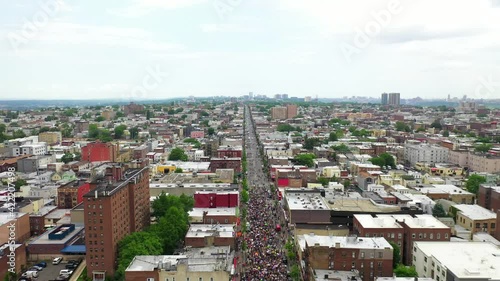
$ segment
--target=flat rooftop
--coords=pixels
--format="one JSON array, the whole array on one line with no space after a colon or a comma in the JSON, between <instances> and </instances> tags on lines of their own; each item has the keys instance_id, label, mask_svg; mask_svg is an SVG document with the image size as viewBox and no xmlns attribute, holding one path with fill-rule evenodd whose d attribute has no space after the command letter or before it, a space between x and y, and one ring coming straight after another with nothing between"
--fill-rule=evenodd
<instances>
[{"instance_id":1,"label":"flat rooftop","mask_svg":"<svg viewBox=\"0 0 500 281\"><path fill-rule=\"evenodd\" d=\"M356 198L340 196L339 197L335 197L331 199L328 199L328 203L331 210L340 211L365 212L395 212L401 210L399 206L380 204L373 203L370 199L366 198Z\"/></svg>"},{"instance_id":2,"label":"flat rooftop","mask_svg":"<svg viewBox=\"0 0 500 281\"><path fill-rule=\"evenodd\" d=\"M459 279L477 279L489 278L498 280L500 276L500 248L488 242L427 242L415 241L413 244L428 256L432 256L455 275Z\"/></svg>"},{"instance_id":3,"label":"flat rooftop","mask_svg":"<svg viewBox=\"0 0 500 281\"><path fill-rule=\"evenodd\" d=\"M234 253L231 251L229 246L219 246L217 247L189 248L185 250L185 252L178 255L141 256L136 256L129 265L125 271L152 271L162 266L164 271L176 271L177 265L181 264L186 264L189 272L206 272L225 271L232 272Z\"/></svg>"},{"instance_id":4,"label":"flat rooftop","mask_svg":"<svg viewBox=\"0 0 500 281\"><path fill-rule=\"evenodd\" d=\"M302 240L305 242L304 246L313 247L311 246L332 247L336 247L336 244L339 243L341 248L359 249L382 249L387 248L392 249L392 246L382 237L357 237L333 236L329 236L310 234L298 235L298 240Z\"/></svg>"},{"instance_id":5,"label":"flat rooftop","mask_svg":"<svg viewBox=\"0 0 500 281\"><path fill-rule=\"evenodd\" d=\"M364 228L402 228L402 226L396 222L396 220L391 216L386 216L382 215L375 217L371 215L367 214L355 214L354 217L362 226Z\"/></svg>"},{"instance_id":6,"label":"flat rooftop","mask_svg":"<svg viewBox=\"0 0 500 281\"><path fill-rule=\"evenodd\" d=\"M190 217L202 217L204 212L206 212L208 216L213 215L236 216L237 212L237 208L194 208L189 212L188 213Z\"/></svg>"},{"instance_id":7,"label":"flat rooftop","mask_svg":"<svg viewBox=\"0 0 500 281\"><path fill-rule=\"evenodd\" d=\"M285 197L287 201L288 206L290 210L328 210L329 208L328 204L320 194L321 193L308 193L293 192L287 193Z\"/></svg>"},{"instance_id":8,"label":"flat rooftop","mask_svg":"<svg viewBox=\"0 0 500 281\"><path fill-rule=\"evenodd\" d=\"M473 220L485 220L496 219L497 215L493 212L478 205L477 205L458 204L453 206L453 207L458 209L464 216L469 218Z\"/></svg>"},{"instance_id":9,"label":"flat rooftop","mask_svg":"<svg viewBox=\"0 0 500 281\"><path fill-rule=\"evenodd\" d=\"M461 188L454 185L432 185L436 188L445 191L450 194L462 194L473 195L473 194Z\"/></svg>"},{"instance_id":10,"label":"flat rooftop","mask_svg":"<svg viewBox=\"0 0 500 281\"><path fill-rule=\"evenodd\" d=\"M359 275L355 272L351 271L326 270L318 269L314 269L315 274L314 279L316 281L333 281L331 280L340 281L358 281L362 280ZM411 281L415 281L411 277Z\"/></svg>"},{"instance_id":11,"label":"flat rooftop","mask_svg":"<svg viewBox=\"0 0 500 281\"><path fill-rule=\"evenodd\" d=\"M231 224L217 224L219 225L211 224L192 224L189 229L185 237L187 238L202 237L207 237L212 236L228 238L234 237L234 226Z\"/></svg>"},{"instance_id":12,"label":"flat rooftop","mask_svg":"<svg viewBox=\"0 0 500 281\"><path fill-rule=\"evenodd\" d=\"M13 215L9 212L0 212L0 226L5 224L15 219L24 216L22 215L26 215L26 213L14 213Z\"/></svg>"},{"instance_id":13,"label":"flat rooftop","mask_svg":"<svg viewBox=\"0 0 500 281\"><path fill-rule=\"evenodd\" d=\"M74 239L76 235L78 235L82 230L83 232L84 226L82 225L75 225L75 229L62 239L60 240L51 240L48 238L49 234L56 230L58 228L51 230L53 231L47 231L29 243L29 245L37 245L44 244L42 245L53 244L59 244L57 245L65 244L69 241Z\"/></svg>"},{"instance_id":14,"label":"flat rooftop","mask_svg":"<svg viewBox=\"0 0 500 281\"><path fill-rule=\"evenodd\" d=\"M377 215L377 217L387 216L392 217L398 221L402 222L404 220L405 224L406 224L411 228L425 228L444 229L448 229L450 228L436 218L431 215L424 214L418 215L413 216L404 214L396 214L394 215Z\"/></svg>"}]
</instances>

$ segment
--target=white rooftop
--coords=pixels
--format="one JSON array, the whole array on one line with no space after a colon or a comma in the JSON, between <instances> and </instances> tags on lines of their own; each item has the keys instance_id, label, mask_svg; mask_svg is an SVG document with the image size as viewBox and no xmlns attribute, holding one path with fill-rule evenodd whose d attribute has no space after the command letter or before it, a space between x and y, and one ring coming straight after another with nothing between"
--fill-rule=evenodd
<instances>
[{"instance_id":1,"label":"white rooftop","mask_svg":"<svg viewBox=\"0 0 500 281\"><path fill-rule=\"evenodd\" d=\"M496 246L487 242L427 242L415 241L415 246L419 248L425 255L432 256L439 261L442 265L453 273L456 279L460 279L465 278L478 280L482 278L500 280L500 249Z\"/></svg>"},{"instance_id":2,"label":"white rooftop","mask_svg":"<svg viewBox=\"0 0 500 281\"><path fill-rule=\"evenodd\" d=\"M286 199L290 210L308 210L306 209L315 210L328 210L329 208L328 204L327 204L322 196L318 193L309 193L291 192L286 194Z\"/></svg>"},{"instance_id":3,"label":"white rooftop","mask_svg":"<svg viewBox=\"0 0 500 281\"><path fill-rule=\"evenodd\" d=\"M336 244L339 243L341 248L361 249L372 249L376 248L381 249L388 248L392 249L392 246L382 237L357 237L335 236L323 236L312 234L305 234L299 236L299 240L301 239L305 242L301 243L299 241L299 245L306 245L310 247L314 246L331 247L336 247Z\"/></svg>"},{"instance_id":4,"label":"white rooftop","mask_svg":"<svg viewBox=\"0 0 500 281\"><path fill-rule=\"evenodd\" d=\"M464 216L469 218L472 220L483 220L496 219L497 215L493 212L478 205L457 204L453 206L458 209Z\"/></svg>"},{"instance_id":5,"label":"white rooftop","mask_svg":"<svg viewBox=\"0 0 500 281\"><path fill-rule=\"evenodd\" d=\"M385 216L379 215L379 216L375 218L371 215L367 214L355 214L354 217L362 226L364 228L402 228L402 226L396 222L396 221L393 217L389 216Z\"/></svg>"},{"instance_id":6,"label":"white rooftop","mask_svg":"<svg viewBox=\"0 0 500 281\"><path fill-rule=\"evenodd\" d=\"M450 194L464 194L471 195L473 194L461 188L454 185L433 185L434 187L442 190L445 191Z\"/></svg>"},{"instance_id":7,"label":"white rooftop","mask_svg":"<svg viewBox=\"0 0 500 281\"><path fill-rule=\"evenodd\" d=\"M208 224L192 224L189 229L185 238L214 236L228 238L234 237L234 226L231 224L220 224L216 225Z\"/></svg>"}]
</instances>

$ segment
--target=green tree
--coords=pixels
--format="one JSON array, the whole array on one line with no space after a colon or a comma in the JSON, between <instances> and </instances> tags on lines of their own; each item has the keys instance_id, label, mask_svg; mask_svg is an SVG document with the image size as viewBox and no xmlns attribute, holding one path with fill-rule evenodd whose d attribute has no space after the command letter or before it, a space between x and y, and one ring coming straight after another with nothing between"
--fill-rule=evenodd
<instances>
[{"instance_id":1,"label":"green tree","mask_svg":"<svg viewBox=\"0 0 500 281\"><path fill-rule=\"evenodd\" d=\"M431 123L431 127L434 128L438 129L442 129L442 127L441 123L439 119L435 119L433 123Z\"/></svg>"},{"instance_id":2,"label":"green tree","mask_svg":"<svg viewBox=\"0 0 500 281\"><path fill-rule=\"evenodd\" d=\"M96 122L100 122L105 121L105 118L103 116L99 116L95 118L94 121Z\"/></svg>"},{"instance_id":3,"label":"green tree","mask_svg":"<svg viewBox=\"0 0 500 281\"><path fill-rule=\"evenodd\" d=\"M97 125L98 124L90 124L89 126L88 133L88 137L94 139L98 137L99 135L99 129Z\"/></svg>"},{"instance_id":4,"label":"green tree","mask_svg":"<svg viewBox=\"0 0 500 281\"><path fill-rule=\"evenodd\" d=\"M117 113L116 111L115 119L121 118L126 116L125 115L122 111L118 111Z\"/></svg>"},{"instance_id":5,"label":"green tree","mask_svg":"<svg viewBox=\"0 0 500 281\"><path fill-rule=\"evenodd\" d=\"M474 194L478 194L477 193L481 184L486 182L486 178L482 176L476 174L472 174L474 175L469 176L467 180L465 185L467 190L468 191Z\"/></svg>"},{"instance_id":6,"label":"green tree","mask_svg":"<svg viewBox=\"0 0 500 281\"><path fill-rule=\"evenodd\" d=\"M38 132L39 133L49 132L50 130L50 128L46 126L43 127L42 126Z\"/></svg>"},{"instance_id":7,"label":"green tree","mask_svg":"<svg viewBox=\"0 0 500 281\"><path fill-rule=\"evenodd\" d=\"M178 167L177 167L174 172L175 173L183 173L183 169Z\"/></svg>"},{"instance_id":8,"label":"green tree","mask_svg":"<svg viewBox=\"0 0 500 281\"><path fill-rule=\"evenodd\" d=\"M344 184L343 182L344 188L348 188L351 184L351 181L346 179L345 181L344 179Z\"/></svg>"},{"instance_id":9,"label":"green tree","mask_svg":"<svg viewBox=\"0 0 500 281\"><path fill-rule=\"evenodd\" d=\"M398 264L396 268L394 270L394 274L398 277L418 277L418 274L414 266L406 266L402 264Z\"/></svg>"},{"instance_id":10,"label":"green tree","mask_svg":"<svg viewBox=\"0 0 500 281\"><path fill-rule=\"evenodd\" d=\"M110 131L105 129L100 129L98 139L102 142L109 142L113 140L112 136Z\"/></svg>"},{"instance_id":11,"label":"green tree","mask_svg":"<svg viewBox=\"0 0 500 281\"><path fill-rule=\"evenodd\" d=\"M154 115L152 111L148 110L146 112L146 119L149 120L152 118L154 118Z\"/></svg>"},{"instance_id":12,"label":"green tree","mask_svg":"<svg viewBox=\"0 0 500 281\"><path fill-rule=\"evenodd\" d=\"M436 217L446 217L447 215L442 204L438 203L436 204L435 204L432 210L432 215Z\"/></svg>"},{"instance_id":13,"label":"green tree","mask_svg":"<svg viewBox=\"0 0 500 281\"><path fill-rule=\"evenodd\" d=\"M446 131L443 131L443 137L449 137L450 133L448 130L444 130Z\"/></svg>"},{"instance_id":14,"label":"green tree","mask_svg":"<svg viewBox=\"0 0 500 281\"><path fill-rule=\"evenodd\" d=\"M405 123L401 121L397 121L395 126L397 131L401 131L410 132L411 130L411 128Z\"/></svg>"},{"instance_id":15,"label":"green tree","mask_svg":"<svg viewBox=\"0 0 500 281\"><path fill-rule=\"evenodd\" d=\"M486 153L487 152L493 147L493 145L488 143L485 143L481 144L475 146L475 151L478 152Z\"/></svg>"},{"instance_id":16,"label":"green tree","mask_svg":"<svg viewBox=\"0 0 500 281\"><path fill-rule=\"evenodd\" d=\"M209 127L208 130L208 135L211 136L215 134L215 129L211 127Z\"/></svg>"},{"instance_id":17,"label":"green tree","mask_svg":"<svg viewBox=\"0 0 500 281\"><path fill-rule=\"evenodd\" d=\"M248 204L249 199L249 195L247 191L245 190L244 189L241 193L241 201L246 204L247 202Z\"/></svg>"},{"instance_id":18,"label":"green tree","mask_svg":"<svg viewBox=\"0 0 500 281\"><path fill-rule=\"evenodd\" d=\"M399 245L396 244L396 243L389 241L389 243L393 248L393 268L396 268L397 266L401 261L401 251Z\"/></svg>"},{"instance_id":19,"label":"green tree","mask_svg":"<svg viewBox=\"0 0 500 281\"><path fill-rule=\"evenodd\" d=\"M13 138L22 138L26 137L26 135L23 130L19 129L13 132Z\"/></svg>"},{"instance_id":20,"label":"green tree","mask_svg":"<svg viewBox=\"0 0 500 281\"><path fill-rule=\"evenodd\" d=\"M139 135L139 129L138 127L134 127L129 130L131 140L132 139L137 139Z\"/></svg>"},{"instance_id":21,"label":"green tree","mask_svg":"<svg viewBox=\"0 0 500 281\"><path fill-rule=\"evenodd\" d=\"M302 146L306 149L311 150L315 147L318 146L320 146L322 142L321 141L319 138L306 138L304 142L304 146Z\"/></svg>"},{"instance_id":22,"label":"green tree","mask_svg":"<svg viewBox=\"0 0 500 281\"><path fill-rule=\"evenodd\" d=\"M320 183L324 186L328 185L328 184L330 181L330 179L324 177L320 177L317 179L318 183Z\"/></svg>"},{"instance_id":23,"label":"green tree","mask_svg":"<svg viewBox=\"0 0 500 281\"><path fill-rule=\"evenodd\" d=\"M333 131L334 132L330 132L329 137L329 141L338 141L338 137L337 132Z\"/></svg>"},{"instance_id":24,"label":"green tree","mask_svg":"<svg viewBox=\"0 0 500 281\"><path fill-rule=\"evenodd\" d=\"M296 128L289 124L280 124L278 125L276 130L280 132L288 132L295 131L296 129Z\"/></svg>"},{"instance_id":25,"label":"green tree","mask_svg":"<svg viewBox=\"0 0 500 281\"><path fill-rule=\"evenodd\" d=\"M142 231L140 232L134 232L127 236L122 239L118 244L118 264L117 271L115 276L116 280L125 280L124 276L125 270L136 255L158 255L162 254L162 249L163 249L161 241L159 237L152 233Z\"/></svg>"},{"instance_id":26,"label":"green tree","mask_svg":"<svg viewBox=\"0 0 500 281\"><path fill-rule=\"evenodd\" d=\"M334 151L342 153L349 153L350 151L349 147L348 146L344 144L340 144L340 145L330 147L334 150Z\"/></svg>"},{"instance_id":27,"label":"green tree","mask_svg":"<svg viewBox=\"0 0 500 281\"><path fill-rule=\"evenodd\" d=\"M380 157L374 157L368 160L369 161L374 165L381 166L379 167L384 167L386 165L385 161L386 160Z\"/></svg>"},{"instance_id":28,"label":"green tree","mask_svg":"<svg viewBox=\"0 0 500 281\"><path fill-rule=\"evenodd\" d=\"M4 281L14 281L18 280L17 274L13 272L9 271L8 270L4 278Z\"/></svg>"},{"instance_id":29,"label":"green tree","mask_svg":"<svg viewBox=\"0 0 500 281\"><path fill-rule=\"evenodd\" d=\"M384 159L386 167L387 166L389 166L393 168L396 168L396 165L394 157L390 154L388 153L383 153L378 156L383 159Z\"/></svg>"},{"instance_id":30,"label":"green tree","mask_svg":"<svg viewBox=\"0 0 500 281\"><path fill-rule=\"evenodd\" d=\"M81 159L81 154L80 152L76 152L72 155L74 155L74 161L80 161Z\"/></svg>"},{"instance_id":31,"label":"green tree","mask_svg":"<svg viewBox=\"0 0 500 281\"><path fill-rule=\"evenodd\" d=\"M120 139L122 138L127 127L126 125L120 125L114 128L114 138L116 139Z\"/></svg>"},{"instance_id":32,"label":"green tree","mask_svg":"<svg viewBox=\"0 0 500 281\"><path fill-rule=\"evenodd\" d=\"M168 160L173 161L186 161L188 160L188 156L186 155L184 150L176 147L177 148L172 149L172 150L169 155Z\"/></svg>"},{"instance_id":33,"label":"green tree","mask_svg":"<svg viewBox=\"0 0 500 281\"><path fill-rule=\"evenodd\" d=\"M194 198L183 194L180 196L168 195L163 193L156 197L156 198L152 203L152 207L153 211L151 215L158 219L165 216L167 210L171 207L175 207L180 209L186 212L186 220L187 218L187 212L191 211L194 205Z\"/></svg>"},{"instance_id":34,"label":"green tree","mask_svg":"<svg viewBox=\"0 0 500 281\"><path fill-rule=\"evenodd\" d=\"M14 182L14 186L17 192L18 191L20 190L20 187L27 185L27 184L26 180L22 179L18 179Z\"/></svg>"},{"instance_id":35,"label":"green tree","mask_svg":"<svg viewBox=\"0 0 500 281\"><path fill-rule=\"evenodd\" d=\"M309 167L313 167L314 165L314 159L317 157L313 154L307 153L303 154L299 154L294 157L294 162L299 165L303 165Z\"/></svg>"},{"instance_id":36,"label":"green tree","mask_svg":"<svg viewBox=\"0 0 500 281\"><path fill-rule=\"evenodd\" d=\"M73 161L74 157L74 155L70 153L66 153L61 157L61 161L66 164L72 161Z\"/></svg>"}]
</instances>

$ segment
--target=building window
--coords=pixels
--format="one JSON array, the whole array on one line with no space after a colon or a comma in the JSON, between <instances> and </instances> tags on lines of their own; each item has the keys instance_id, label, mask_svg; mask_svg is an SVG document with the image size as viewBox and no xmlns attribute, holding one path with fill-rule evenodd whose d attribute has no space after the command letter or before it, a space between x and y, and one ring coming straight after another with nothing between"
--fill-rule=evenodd
<instances>
[{"instance_id":1,"label":"building window","mask_svg":"<svg viewBox=\"0 0 500 281\"><path fill-rule=\"evenodd\" d=\"M480 223L476 223L475 226L475 228L480 228Z\"/></svg>"},{"instance_id":2,"label":"building window","mask_svg":"<svg viewBox=\"0 0 500 281\"><path fill-rule=\"evenodd\" d=\"M372 262L370 262L370 268L373 268L374 263Z\"/></svg>"},{"instance_id":3,"label":"building window","mask_svg":"<svg viewBox=\"0 0 500 281\"><path fill-rule=\"evenodd\" d=\"M412 238L416 238L416 234L414 232L412 235Z\"/></svg>"},{"instance_id":4,"label":"building window","mask_svg":"<svg viewBox=\"0 0 500 281\"><path fill-rule=\"evenodd\" d=\"M353 250L352 254L352 258L355 258L356 256L355 252Z\"/></svg>"},{"instance_id":5,"label":"building window","mask_svg":"<svg viewBox=\"0 0 500 281\"><path fill-rule=\"evenodd\" d=\"M445 234L445 239L448 239L448 233Z\"/></svg>"},{"instance_id":6,"label":"building window","mask_svg":"<svg viewBox=\"0 0 500 281\"><path fill-rule=\"evenodd\" d=\"M491 223L491 227L493 230L496 226L495 223Z\"/></svg>"},{"instance_id":7,"label":"building window","mask_svg":"<svg viewBox=\"0 0 500 281\"><path fill-rule=\"evenodd\" d=\"M378 258L382 258L383 257L383 253L381 252L378 253Z\"/></svg>"},{"instance_id":8,"label":"building window","mask_svg":"<svg viewBox=\"0 0 500 281\"><path fill-rule=\"evenodd\" d=\"M437 239L440 239L440 233L437 234Z\"/></svg>"},{"instance_id":9,"label":"building window","mask_svg":"<svg viewBox=\"0 0 500 281\"><path fill-rule=\"evenodd\" d=\"M201 277L199 277L199 281L203 281L203 278Z\"/></svg>"},{"instance_id":10,"label":"building window","mask_svg":"<svg viewBox=\"0 0 500 281\"><path fill-rule=\"evenodd\" d=\"M398 239L401 239L402 238L402 234L400 233L398 233Z\"/></svg>"},{"instance_id":11,"label":"building window","mask_svg":"<svg viewBox=\"0 0 500 281\"><path fill-rule=\"evenodd\" d=\"M430 235L430 239L433 239L433 233L430 233L429 237Z\"/></svg>"},{"instance_id":12,"label":"building window","mask_svg":"<svg viewBox=\"0 0 500 281\"><path fill-rule=\"evenodd\" d=\"M419 233L419 239L422 239L422 233Z\"/></svg>"},{"instance_id":13,"label":"building window","mask_svg":"<svg viewBox=\"0 0 500 281\"><path fill-rule=\"evenodd\" d=\"M365 253L363 252L362 251L360 255L362 259L363 258L365 257Z\"/></svg>"},{"instance_id":14,"label":"building window","mask_svg":"<svg viewBox=\"0 0 500 281\"><path fill-rule=\"evenodd\" d=\"M427 257L424 257L424 262L427 262Z\"/></svg>"}]
</instances>

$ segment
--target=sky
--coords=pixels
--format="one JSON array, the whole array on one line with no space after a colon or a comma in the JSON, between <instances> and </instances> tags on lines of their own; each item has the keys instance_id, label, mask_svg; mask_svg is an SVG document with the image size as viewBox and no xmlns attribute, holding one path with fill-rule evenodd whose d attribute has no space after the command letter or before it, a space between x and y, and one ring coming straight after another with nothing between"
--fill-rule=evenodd
<instances>
[{"instance_id":1,"label":"sky","mask_svg":"<svg viewBox=\"0 0 500 281\"><path fill-rule=\"evenodd\" d=\"M194 96L240 96L250 93L272 96L279 94L301 97L337 98L347 96L361 96L380 97L381 92L401 92L401 98L439 98L467 96L471 98L500 98L500 0L209 0L39 0L0 0L0 99L122 99L127 101Z\"/></svg>"}]
</instances>

